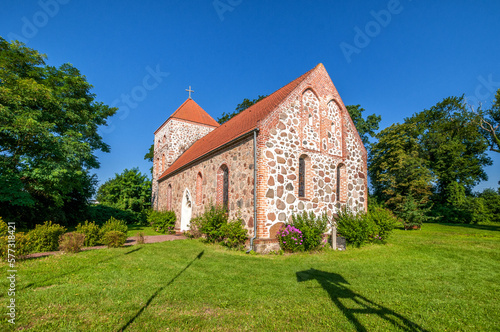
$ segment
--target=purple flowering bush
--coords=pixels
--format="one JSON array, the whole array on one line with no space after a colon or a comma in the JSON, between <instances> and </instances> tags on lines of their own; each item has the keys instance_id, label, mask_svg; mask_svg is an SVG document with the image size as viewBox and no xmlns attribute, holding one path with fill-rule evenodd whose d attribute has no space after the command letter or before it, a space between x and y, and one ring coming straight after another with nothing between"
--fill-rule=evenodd
<instances>
[{"instance_id":1,"label":"purple flowering bush","mask_svg":"<svg viewBox=\"0 0 500 332\"><path fill-rule=\"evenodd\" d=\"M297 228L291 225L287 225L281 228L277 233L277 236L281 249L286 252L292 252L303 251L304 249L303 239L303 235L301 231Z\"/></svg>"}]
</instances>

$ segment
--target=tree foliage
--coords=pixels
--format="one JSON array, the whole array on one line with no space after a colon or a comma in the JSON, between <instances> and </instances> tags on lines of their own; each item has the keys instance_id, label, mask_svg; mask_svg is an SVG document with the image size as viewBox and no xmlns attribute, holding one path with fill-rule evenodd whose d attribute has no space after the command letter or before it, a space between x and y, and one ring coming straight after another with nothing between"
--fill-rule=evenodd
<instances>
[{"instance_id":1,"label":"tree foliage","mask_svg":"<svg viewBox=\"0 0 500 332\"><path fill-rule=\"evenodd\" d=\"M489 145L490 150L495 152L500 153L500 89L498 89L492 107L489 109L484 111L480 109L477 112L480 129L481 132L487 140Z\"/></svg>"},{"instance_id":2,"label":"tree foliage","mask_svg":"<svg viewBox=\"0 0 500 332\"><path fill-rule=\"evenodd\" d=\"M466 105L463 97L449 97L427 110L420 112L405 120L404 124L395 124L377 134L378 142L373 145L370 152L369 171L375 195L394 209L401 207L411 196L415 203L423 205L431 198L434 205L461 206L461 202L453 203L459 191L469 195L472 188L482 180L488 179L483 167L491 164L491 160L486 154L488 143L478 130L474 122L474 115L466 111Z\"/></svg>"},{"instance_id":3,"label":"tree foliage","mask_svg":"<svg viewBox=\"0 0 500 332\"><path fill-rule=\"evenodd\" d=\"M97 130L100 125L106 125L106 119L115 113L116 109L95 101L96 96L91 91L92 87L78 70L70 64L64 64L57 68L45 64L46 56L16 41L11 43L0 37L0 214L10 219L16 219L29 226L46 218L62 223L66 222L72 205L82 209L93 193L95 179L88 170L100 167L94 151L109 152L109 147L98 134Z\"/></svg>"},{"instance_id":4,"label":"tree foliage","mask_svg":"<svg viewBox=\"0 0 500 332\"><path fill-rule=\"evenodd\" d=\"M238 104L234 112L230 113L227 113L223 112L222 116L217 119L218 124L222 124L226 122L244 110L255 104L261 100L267 97L267 95L259 95L258 98L251 100L245 98L242 103Z\"/></svg>"},{"instance_id":5,"label":"tree foliage","mask_svg":"<svg viewBox=\"0 0 500 332\"><path fill-rule=\"evenodd\" d=\"M347 105L346 107L349 114L358 132L362 139L364 145L367 146L369 145L369 140L368 136L375 137L375 131L379 129L379 123L381 120L381 115L372 114L366 117L366 119L363 118L362 114L366 110L359 105Z\"/></svg>"},{"instance_id":6,"label":"tree foliage","mask_svg":"<svg viewBox=\"0 0 500 332\"><path fill-rule=\"evenodd\" d=\"M117 209L139 213L143 212L149 208L151 203L151 182L147 176L140 173L138 168L134 168L130 170L126 169L120 174L115 174L114 178L110 179L100 186L97 193L97 199L100 203Z\"/></svg>"}]
</instances>

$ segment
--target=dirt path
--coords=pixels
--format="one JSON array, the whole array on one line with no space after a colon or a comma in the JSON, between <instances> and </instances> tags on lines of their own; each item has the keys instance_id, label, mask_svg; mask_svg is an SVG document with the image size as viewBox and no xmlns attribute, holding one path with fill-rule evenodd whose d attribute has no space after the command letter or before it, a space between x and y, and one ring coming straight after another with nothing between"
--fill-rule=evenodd
<instances>
[{"instance_id":1,"label":"dirt path","mask_svg":"<svg viewBox=\"0 0 500 332\"><path fill-rule=\"evenodd\" d=\"M146 244L151 243L155 243L169 241L187 239L184 235L157 235L155 236L144 236L145 242ZM62 254L62 251L53 251L51 252L33 253L28 255L27 258L35 258L48 256L53 255ZM128 237L124 245L125 246L129 246L136 245L137 243L136 237ZM95 246L93 247L86 247L82 248L82 251L101 249L108 248L105 246Z\"/></svg>"}]
</instances>

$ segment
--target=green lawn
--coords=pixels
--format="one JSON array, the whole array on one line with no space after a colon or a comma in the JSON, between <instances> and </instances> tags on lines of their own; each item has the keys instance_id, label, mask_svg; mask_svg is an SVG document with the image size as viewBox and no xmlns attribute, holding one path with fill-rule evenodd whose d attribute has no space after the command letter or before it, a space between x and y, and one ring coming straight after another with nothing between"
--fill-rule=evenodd
<instances>
[{"instance_id":1,"label":"green lawn","mask_svg":"<svg viewBox=\"0 0 500 332\"><path fill-rule=\"evenodd\" d=\"M128 228L127 237L132 237L136 236L138 232L143 232L143 234L147 236L154 235L164 235L164 234L157 232L150 226L143 226L135 224L131 224L133 225L128 225Z\"/></svg>"},{"instance_id":2,"label":"green lawn","mask_svg":"<svg viewBox=\"0 0 500 332\"><path fill-rule=\"evenodd\" d=\"M427 224L419 231L396 230L386 245L372 245L357 249L350 248L346 251L278 256L249 255L193 240L184 240L124 248L99 250L29 260L18 264L17 298L17 329L33 328L38 331L187 331L374 331L398 330L407 331L498 331L500 319L500 226L460 226ZM6 278L0 278L3 304L8 302ZM6 305L1 305L0 314L5 317ZM0 329L8 327L8 323L2 321ZM7 266L2 263L0 267L7 272Z\"/></svg>"}]
</instances>

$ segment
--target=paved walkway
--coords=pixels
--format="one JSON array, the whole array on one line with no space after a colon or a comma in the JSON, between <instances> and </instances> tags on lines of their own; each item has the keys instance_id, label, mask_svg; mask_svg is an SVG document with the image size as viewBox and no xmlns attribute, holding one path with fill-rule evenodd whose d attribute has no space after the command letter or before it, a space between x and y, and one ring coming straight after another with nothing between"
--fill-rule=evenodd
<instances>
[{"instance_id":1,"label":"paved walkway","mask_svg":"<svg viewBox=\"0 0 500 332\"><path fill-rule=\"evenodd\" d=\"M145 244L151 243L155 243L169 241L187 239L184 235L158 235L154 236L144 236ZM53 255L62 254L62 251L54 251L50 252L34 253L27 255L27 258L35 258ZM137 243L136 237L128 237L124 245L125 246L129 246L136 245ZM101 249L107 248L107 246L95 246L93 247L86 247L82 248L82 251Z\"/></svg>"}]
</instances>

